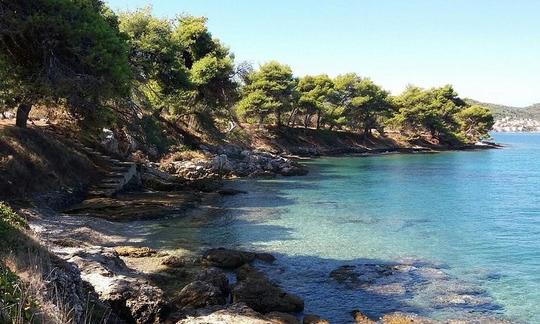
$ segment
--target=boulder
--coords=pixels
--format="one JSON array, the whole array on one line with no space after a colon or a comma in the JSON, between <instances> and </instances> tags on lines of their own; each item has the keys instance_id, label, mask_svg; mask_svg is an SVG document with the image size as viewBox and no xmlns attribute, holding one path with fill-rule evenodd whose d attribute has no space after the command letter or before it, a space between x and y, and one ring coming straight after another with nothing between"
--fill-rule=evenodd
<instances>
[{"instance_id":1,"label":"boulder","mask_svg":"<svg viewBox=\"0 0 540 324\"><path fill-rule=\"evenodd\" d=\"M230 291L229 282L227 277L223 271L217 268L212 267L208 268L202 270L196 275L195 280L209 283L214 286L218 288L222 293L225 298Z\"/></svg>"},{"instance_id":2,"label":"boulder","mask_svg":"<svg viewBox=\"0 0 540 324\"><path fill-rule=\"evenodd\" d=\"M300 324L300 321L294 316L290 314L279 312L271 312L267 314L265 314L265 316L271 323L276 324Z\"/></svg>"},{"instance_id":3,"label":"boulder","mask_svg":"<svg viewBox=\"0 0 540 324\"><path fill-rule=\"evenodd\" d=\"M261 273L249 266L245 266L237 272L238 276L239 282L234 288L232 294L233 302L241 302L246 304L255 310L262 313L266 313L275 311L280 312L301 312L304 308L304 303L302 299L295 295L287 293L282 289L274 284Z\"/></svg>"},{"instance_id":4,"label":"boulder","mask_svg":"<svg viewBox=\"0 0 540 324\"><path fill-rule=\"evenodd\" d=\"M115 154L120 154L118 141L113 131L109 129L103 128L101 136L101 145L109 152Z\"/></svg>"},{"instance_id":5,"label":"boulder","mask_svg":"<svg viewBox=\"0 0 540 324\"><path fill-rule=\"evenodd\" d=\"M256 269L252 266L248 264L246 264L236 269L235 272L238 281L240 281L245 280L249 278L257 278L264 279L266 278L264 274Z\"/></svg>"},{"instance_id":6,"label":"boulder","mask_svg":"<svg viewBox=\"0 0 540 324\"><path fill-rule=\"evenodd\" d=\"M377 322L373 321L359 310L356 309L352 311L351 314L354 320L354 323L361 324L374 324Z\"/></svg>"},{"instance_id":7,"label":"boulder","mask_svg":"<svg viewBox=\"0 0 540 324\"><path fill-rule=\"evenodd\" d=\"M137 323L150 323L159 322L163 313L167 307L162 290L157 287L151 285L144 279L138 277L138 274L132 272L118 256L118 254L109 248L96 248L82 251L71 257L67 261L76 265L81 270L81 279L93 287L100 300L110 304L113 312L120 314L130 322Z\"/></svg>"},{"instance_id":8,"label":"boulder","mask_svg":"<svg viewBox=\"0 0 540 324\"><path fill-rule=\"evenodd\" d=\"M303 324L328 324L330 323L326 320L321 318L320 316L312 314L306 314L303 319Z\"/></svg>"},{"instance_id":9,"label":"boulder","mask_svg":"<svg viewBox=\"0 0 540 324\"><path fill-rule=\"evenodd\" d=\"M234 269L239 267L254 260L256 255L254 253L241 251L222 248L215 249L211 249L205 252L202 258L201 264L205 265L229 269Z\"/></svg>"},{"instance_id":10,"label":"boulder","mask_svg":"<svg viewBox=\"0 0 540 324\"><path fill-rule=\"evenodd\" d=\"M269 324L272 322L264 316L256 312L243 303L235 303L224 309L212 311L208 314L195 315L189 316L177 322L177 324L223 324L227 323L242 324Z\"/></svg>"},{"instance_id":11,"label":"boulder","mask_svg":"<svg viewBox=\"0 0 540 324\"><path fill-rule=\"evenodd\" d=\"M177 268L184 267L185 263L186 262L182 259L176 256L169 256L162 260L161 264L172 268Z\"/></svg>"},{"instance_id":12,"label":"boulder","mask_svg":"<svg viewBox=\"0 0 540 324\"><path fill-rule=\"evenodd\" d=\"M137 247L125 246L121 246L115 248L116 253L120 256L137 258L153 256L157 254L157 251L153 249L146 247Z\"/></svg>"},{"instance_id":13,"label":"boulder","mask_svg":"<svg viewBox=\"0 0 540 324\"><path fill-rule=\"evenodd\" d=\"M196 280L190 283L181 290L175 299L175 304L181 307L188 308L201 308L216 305L223 305L227 302L221 290L210 283Z\"/></svg>"}]
</instances>

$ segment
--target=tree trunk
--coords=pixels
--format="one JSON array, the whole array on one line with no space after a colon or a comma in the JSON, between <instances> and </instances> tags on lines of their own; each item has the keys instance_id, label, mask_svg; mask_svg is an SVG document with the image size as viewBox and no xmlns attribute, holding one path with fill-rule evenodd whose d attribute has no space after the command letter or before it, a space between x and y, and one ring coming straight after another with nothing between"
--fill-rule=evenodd
<instances>
[{"instance_id":1,"label":"tree trunk","mask_svg":"<svg viewBox=\"0 0 540 324\"><path fill-rule=\"evenodd\" d=\"M281 127L282 126L281 115L281 110L277 110L276 113L276 125L277 127Z\"/></svg>"},{"instance_id":2,"label":"tree trunk","mask_svg":"<svg viewBox=\"0 0 540 324\"><path fill-rule=\"evenodd\" d=\"M321 117L321 113L319 110L317 113L317 120L316 129L319 130L320 128Z\"/></svg>"},{"instance_id":3,"label":"tree trunk","mask_svg":"<svg viewBox=\"0 0 540 324\"><path fill-rule=\"evenodd\" d=\"M31 111L32 105L27 103L20 103L17 109L16 118L16 126L18 127L25 128L27 127L27 123L30 111Z\"/></svg>"},{"instance_id":4,"label":"tree trunk","mask_svg":"<svg viewBox=\"0 0 540 324\"><path fill-rule=\"evenodd\" d=\"M287 124L288 126L293 127L295 126L295 122L296 116L298 109L296 108L294 108L290 116L289 117Z\"/></svg>"}]
</instances>

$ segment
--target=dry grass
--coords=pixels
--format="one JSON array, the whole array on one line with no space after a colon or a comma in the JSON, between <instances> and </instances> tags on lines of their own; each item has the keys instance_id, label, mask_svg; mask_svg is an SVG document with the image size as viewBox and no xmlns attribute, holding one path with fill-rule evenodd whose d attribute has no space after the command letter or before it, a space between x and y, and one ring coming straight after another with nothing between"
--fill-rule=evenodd
<instances>
[{"instance_id":1,"label":"dry grass","mask_svg":"<svg viewBox=\"0 0 540 324\"><path fill-rule=\"evenodd\" d=\"M8 199L12 200L24 198L36 193L53 191L63 188L76 188L88 183L97 176L94 164L85 156L78 153L52 136L39 129L23 129L7 126L0 126L0 179L0 199Z\"/></svg>"},{"instance_id":2,"label":"dry grass","mask_svg":"<svg viewBox=\"0 0 540 324\"><path fill-rule=\"evenodd\" d=\"M177 151L172 153L165 157L162 161L163 163L168 164L172 162L181 161L187 161L189 160L204 159L208 157L201 151L195 150L183 150L181 151Z\"/></svg>"},{"instance_id":3,"label":"dry grass","mask_svg":"<svg viewBox=\"0 0 540 324\"><path fill-rule=\"evenodd\" d=\"M62 323L110 323L110 313L108 308L97 301L91 292L84 292L82 282L77 278L69 274L68 266L61 260L37 242L28 229L23 219L16 214L5 204L0 201L0 323ZM78 308L74 302L75 299L79 299ZM78 295L74 296L74 291L79 291Z\"/></svg>"}]
</instances>

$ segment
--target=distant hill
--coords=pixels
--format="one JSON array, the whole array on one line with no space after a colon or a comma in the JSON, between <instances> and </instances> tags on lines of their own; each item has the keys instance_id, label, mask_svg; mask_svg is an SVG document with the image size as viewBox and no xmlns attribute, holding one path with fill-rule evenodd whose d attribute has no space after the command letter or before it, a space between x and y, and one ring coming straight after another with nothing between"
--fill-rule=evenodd
<instances>
[{"instance_id":1,"label":"distant hill","mask_svg":"<svg viewBox=\"0 0 540 324\"><path fill-rule=\"evenodd\" d=\"M496 120L501 119L505 117L509 117L513 119L531 119L540 120L540 103L534 104L530 106L526 107L518 107L508 106L490 103L486 103L478 101L471 99L465 99L466 102L470 104L475 104L487 107L491 110Z\"/></svg>"}]
</instances>

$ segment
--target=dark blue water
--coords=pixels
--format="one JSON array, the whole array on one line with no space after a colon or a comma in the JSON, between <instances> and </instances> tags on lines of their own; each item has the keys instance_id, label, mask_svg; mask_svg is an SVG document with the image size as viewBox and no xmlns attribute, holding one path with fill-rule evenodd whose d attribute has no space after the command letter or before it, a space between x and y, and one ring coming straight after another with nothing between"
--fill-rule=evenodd
<instances>
[{"instance_id":1,"label":"dark blue water","mask_svg":"<svg viewBox=\"0 0 540 324\"><path fill-rule=\"evenodd\" d=\"M314 312L339 323L350 320L349 312L357 307L374 317L393 310L411 311L437 319L462 318L500 318L533 323L540 323L540 172L540 134L494 134L497 141L509 145L504 149L467 152L448 152L437 154L391 155L372 157L323 158L308 162L312 172L305 177L236 182L230 185L247 190L249 194L224 199L222 208L216 210L211 222L189 227L180 219L177 225L158 231L158 235L178 238L179 242L197 241L204 245L220 245L269 251L279 255L277 264L263 267L272 278L305 299L307 312ZM337 282L328 276L339 265L356 265L361 273L388 263L397 265L399 270L361 285L349 285Z\"/></svg>"}]
</instances>

